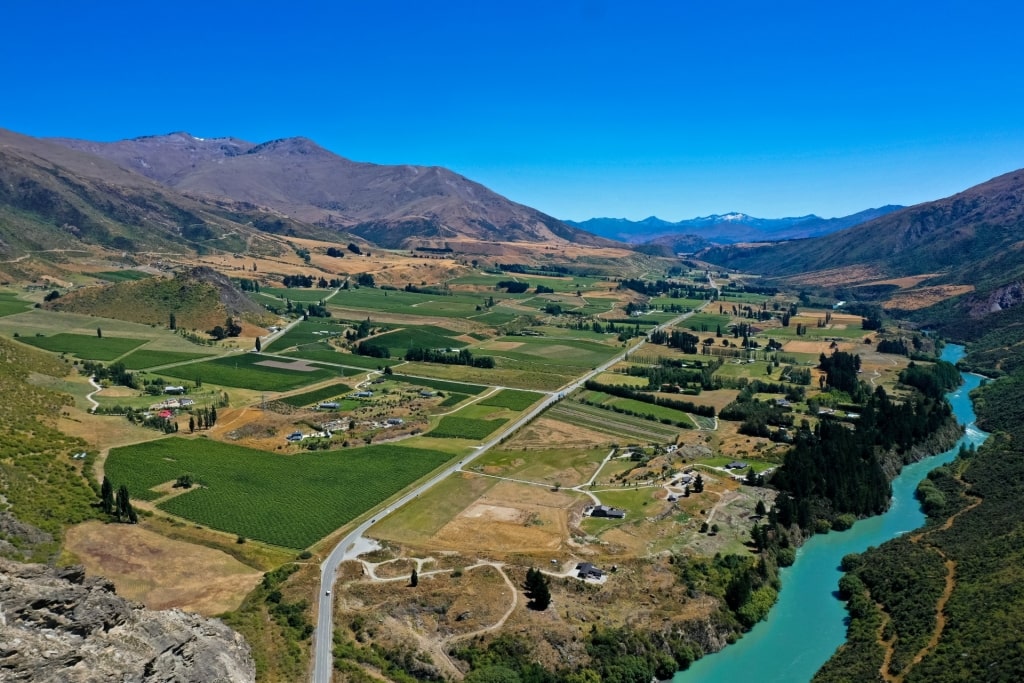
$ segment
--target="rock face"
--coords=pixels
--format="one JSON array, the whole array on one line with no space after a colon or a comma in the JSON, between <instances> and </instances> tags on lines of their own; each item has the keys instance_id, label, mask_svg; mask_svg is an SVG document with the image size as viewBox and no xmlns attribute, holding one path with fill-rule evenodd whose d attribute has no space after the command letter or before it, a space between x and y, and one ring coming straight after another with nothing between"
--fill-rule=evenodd
<instances>
[{"instance_id":1,"label":"rock face","mask_svg":"<svg viewBox=\"0 0 1024 683\"><path fill-rule=\"evenodd\" d=\"M255 668L248 645L243 638L219 621L176 610L152 611L115 595L113 584L102 578L88 578L80 567L57 569L43 565L22 564L0 559L0 680L40 683L78 683L106 681L125 683L173 682L233 683L255 681Z\"/></svg>"}]
</instances>

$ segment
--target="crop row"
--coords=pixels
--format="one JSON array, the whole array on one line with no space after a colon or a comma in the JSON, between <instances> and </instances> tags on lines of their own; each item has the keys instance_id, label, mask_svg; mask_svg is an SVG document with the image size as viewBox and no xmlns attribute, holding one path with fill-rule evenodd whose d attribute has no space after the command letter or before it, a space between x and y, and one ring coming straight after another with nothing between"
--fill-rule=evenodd
<instances>
[{"instance_id":1,"label":"crop row","mask_svg":"<svg viewBox=\"0 0 1024 683\"><path fill-rule=\"evenodd\" d=\"M435 451L388 445L286 456L203 440L174 437L112 450L106 462L106 473L115 485L126 484L133 497L152 500L162 495L149 489L189 473L200 485L160 504L160 508L209 527L287 547L304 548L373 507L445 462L451 455Z\"/></svg>"},{"instance_id":2,"label":"crop row","mask_svg":"<svg viewBox=\"0 0 1024 683\"><path fill-rule=\"evenodd\" d=\"M497 419L489 420L451 416L445 416L434 429L429 432L429 436L444 438L458 438L474 440L483 440L508 421L504 419Z\"/></svg>"},{"instance_id":3,"label":"crop row","mask_svg":"<svg viewBox=\"0 0 1024 683\"><path fill-rule=\"evenodd\" d=\"M505 389L491 396L485 398L478 403L481 405L500 407L516 411L520 411L524 410L540 400L543 396L536 392L509 389Z\"/></svg>"},{"instance_id":4,"label":"crop row","mask_svg":"<svg viewBox=\"0 0 1024 683\"><path fill-rule=\"evenodd\" d=\"M548 416L572 424L617 436L656 441L672 441L678 436L679 430L667 427L638 418L633 418L594 407L577 404L568 405L560 404L548 411Z\"/></svg>"}]
</instances>

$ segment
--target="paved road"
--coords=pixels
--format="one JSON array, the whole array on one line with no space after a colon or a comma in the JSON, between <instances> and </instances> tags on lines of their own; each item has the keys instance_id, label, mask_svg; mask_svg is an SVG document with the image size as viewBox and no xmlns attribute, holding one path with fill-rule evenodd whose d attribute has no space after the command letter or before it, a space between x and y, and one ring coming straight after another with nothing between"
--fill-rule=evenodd
<instances>
[{"instance_id":1,"label":"paved road","mask_svg":"<svg viewBox=\"0 0 1024 683\"><path fill-rule=\"evenodd\" d=\"M471 454L444 469L427 481L409 492L367 521L363 522L341 539L322 563L317 624L314 633L314 663L312 677L313 683L330 683L333 671L333 610L331 590L334 585L338 566L344 561L354 558L369 549L362 535L379 520L411 501L483 454L557 402L592 378L605 371L643 346L647 341L641 342L552 393L538 405L484 443ZM653 328L658 329L674 326L694 313L690 311ZM711 302L707 302L696 310L702 310Z\"/></svg>"}]
</instances>

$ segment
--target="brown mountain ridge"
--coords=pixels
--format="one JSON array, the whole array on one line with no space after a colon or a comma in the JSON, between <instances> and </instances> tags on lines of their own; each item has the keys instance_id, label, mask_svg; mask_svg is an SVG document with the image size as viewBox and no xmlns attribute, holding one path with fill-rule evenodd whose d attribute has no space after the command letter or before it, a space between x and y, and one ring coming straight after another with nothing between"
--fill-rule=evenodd
<instances>
[{"instance_id":1,"label":"brown mountain ridge","mask_svg":"<svg viewBox=\"0 0 1024 683\"><path fill-rule=\"evenodd\" d=\"M232 138L198 138L185 132L103 143L69 139L53 139L58 144L108 160L189 197L228 200L270 209L302 222L345 231L387 248L412 248L416 246L441 246L446 239L542 242L622 246L573 227L539 211L511 201L473 181L444 168L407 165L382 165L351 161L326 150L307 138L297 137L256 144Z\"/></svg>"}]
</instances>

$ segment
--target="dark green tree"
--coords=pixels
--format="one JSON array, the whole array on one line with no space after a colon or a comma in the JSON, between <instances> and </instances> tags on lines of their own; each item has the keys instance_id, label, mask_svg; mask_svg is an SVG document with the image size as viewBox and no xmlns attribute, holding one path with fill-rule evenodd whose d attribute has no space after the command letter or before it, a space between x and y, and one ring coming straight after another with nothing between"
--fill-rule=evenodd
<instances>
[{"instance_id":1,"label":"dark green tree","mask_svg":"<svg viewBox=\"0 0 1024 683\"><path fill-rule=\"evenodd\" d=\"M698 473L694 481L693 489L695 493L702 493L704 489L704 481L700 473Z\"/></svg>"},{"instance_id":2,"label":"dark green tree","mask_svg":"<svg viewBox=\"0 0 1024 683\"><path fill-rule=\"evenodd\" d=\"M417 568L413 568L410 578L410 583L408 584L412 587L416 587L418 584L418 573L416 569Z\"/></svg>"},{"instance_id":3,"label":"dark green tree","mask_svg":"<svg viewBox=\"0 0 1024 683\"><path fill-rule=\"evenodd\" d=\"M262 345L260 337L257 337L255 341L255 348L256 352L261 352L262 348Z\"/></svg>"},{"instance_id":4,"label":"dark green tree","mask_svg":"<svg viewBox=\"0 0 1024 683\"><path fill-rule=\"evenodd\" d=\"M107 476L105 476L101 485L101 509L107 514L113 514L114 510L114 493L112 484Z\"/></svg>"},{"instance_id":5,"label":"dark green tree","mask_svg":"<svg viewBox=\"0 0 1024 683\"><path fill-rule=\"evenodd\" d=\"M98 338L102 338L102 332L101 328L98 327L96 331L97 332L97 336Z\"/></svg>"},{"instance_id":6,"label":"dark green tree","mask_svg":"<svg viewBox=\"0 0 1024 683\"><path fill-rule=\"evenodd\" d=\"M172 311L169 315L169 329L176 330L176 315Z\"/></svg>"}]
</instances>

